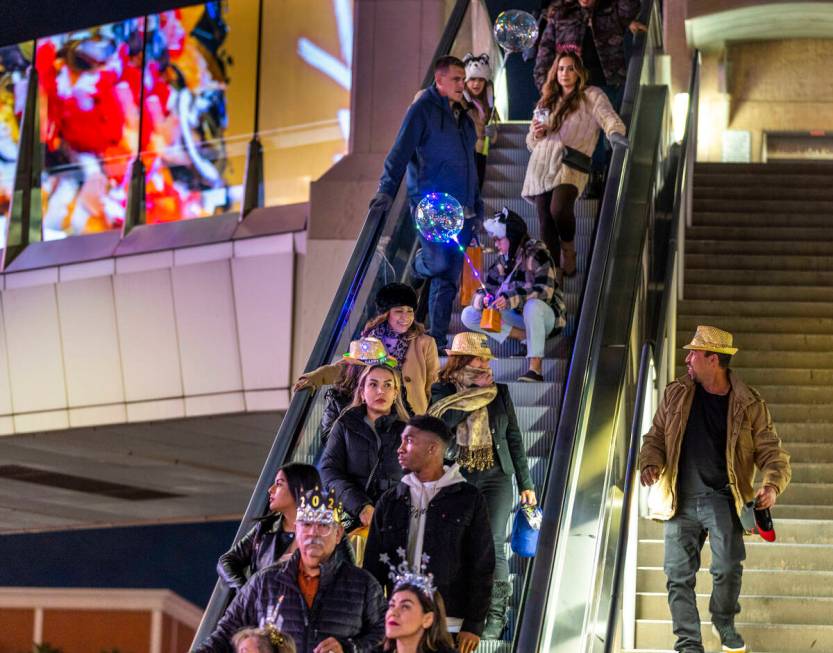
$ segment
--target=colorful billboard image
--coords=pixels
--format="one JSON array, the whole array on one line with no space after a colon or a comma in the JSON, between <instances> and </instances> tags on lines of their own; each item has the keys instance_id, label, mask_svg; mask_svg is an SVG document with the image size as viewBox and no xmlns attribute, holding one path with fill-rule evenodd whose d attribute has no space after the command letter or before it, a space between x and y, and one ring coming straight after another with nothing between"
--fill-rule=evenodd
<instances>
[{"instance_id":1,"label":"colorful billboard image","mask_svg":"<svg viewBox=\"0 0 833 653\"><path fill-rule=\"evenodd\" d=\"M21 120L25 107L25 101L32 47L31 43L23 46L14 45L0 48L0 249L4 248L7 237L8 221L13 193L20 134Z\"/></svg>"}]
</instances>

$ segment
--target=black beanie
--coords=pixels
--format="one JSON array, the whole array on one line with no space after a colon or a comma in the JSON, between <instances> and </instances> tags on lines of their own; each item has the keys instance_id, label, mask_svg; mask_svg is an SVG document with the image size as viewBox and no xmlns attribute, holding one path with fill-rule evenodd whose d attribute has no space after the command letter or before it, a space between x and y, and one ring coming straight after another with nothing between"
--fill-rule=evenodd
<instances>
[{"instance_id":1,"label":"black beanie","mask_svg":"<svg viewBox=\"0 0 833 653\"><path fill-rule=\"evenodd\" d=\"M415 310L417 305L417 298L416 293L412 287L408 285L400 283L391 283L381 288L377 293L375 302L378 315L386 312L395 307L402 306L408 306Z\"/></svg>"}]
</instances>

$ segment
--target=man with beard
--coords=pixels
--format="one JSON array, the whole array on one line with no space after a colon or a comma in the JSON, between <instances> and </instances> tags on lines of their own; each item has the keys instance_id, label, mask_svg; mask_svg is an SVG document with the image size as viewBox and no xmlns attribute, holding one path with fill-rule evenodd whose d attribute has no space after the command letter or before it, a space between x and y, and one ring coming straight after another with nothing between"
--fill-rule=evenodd
<instances>
[{"instance_id":1,"label":"man with beard","mask_svg":"<svg viewBox=\"0 0 833 653\"><path fill-rule=\"evenodd\" d=\"M369 653L376 650L384 636L384 619L386 607L381 587L369 573L356 567L336 548L343 534L340 511L332 492L323 493L317 489L303 496L296 518L296 540L299 549L286 561L269 566L253 576L236 597L210 637L196 649L196 653L233 652L230 642L235 632L247 626L276 629L292 637L299 653Z\"/></svg>"},{"instance_id":2,"label":"man with beard","mask_svg":"<svg viewBox=\"0 0 833 653\"><path fill-rule=\"evenodd\" d=\"M427 571L433 574L437 589L444 600L448 617L448 630L456 634L459 653L470 653L477 648L490 605L495 564L495 553L487 505L480 491L464 479L457 463L444 467L444 455L453 435L441 419L426 415L412 417L402 434L398 455L400 464L408 473L400 483L383 494L376 505L365 551L364 567L391 591L392 582L380 555L387 554L388 559L395 560L405 554L411 568L419 568L422 561L427 561Z\"/></svg>"},{"instance_id":3,"label":"man with beard","mask_svg":"<svg viewBox=\"0 0 833 653\"><path fill-rule=\"evenodd\" d=\"M685 360L688 373L668 385L649 432L645 435L639 462L643 486L657 485L649 497L649 517L664 521L664 565L673 629L677 639L674 649L682 653L704 653L700 621L694 588L702 550L707 534L712 554L710 570L714 581L709 606L714 631L725 653L742 653L747 650L743 639L734 626L735 615L740 612L739 598L745 550L740 516L747 504L754 503L758 509L770 509L791 480L790 456L784 451L763 397L728 368L731 358L737 351L730 333L711 326L698 326L693 340L683 348L689 351ZM756 467L762 471L761 486L753 490Z\"/></svg>"}]
</instances>

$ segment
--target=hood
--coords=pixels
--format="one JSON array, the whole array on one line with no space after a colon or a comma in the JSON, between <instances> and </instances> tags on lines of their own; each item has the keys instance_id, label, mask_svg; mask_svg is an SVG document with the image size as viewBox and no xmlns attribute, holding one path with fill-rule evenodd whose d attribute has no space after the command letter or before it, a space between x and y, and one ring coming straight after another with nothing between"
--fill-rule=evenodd
<instances>
[{"instance_id":1,"label":"hood","mask_svg":"<svg viewBox=\"0 0 833 653\"><path fill-rule=\"evenodd\" d=\"M458 483L464 483L467 481L460 472L459 464L455 463L450 466L444 466L444 474L438 481L436 486L437 490L454 485ZM403 477L402 482L412 488L421 489L424 484L412 472Z\"/></svg>"}]
</instances>

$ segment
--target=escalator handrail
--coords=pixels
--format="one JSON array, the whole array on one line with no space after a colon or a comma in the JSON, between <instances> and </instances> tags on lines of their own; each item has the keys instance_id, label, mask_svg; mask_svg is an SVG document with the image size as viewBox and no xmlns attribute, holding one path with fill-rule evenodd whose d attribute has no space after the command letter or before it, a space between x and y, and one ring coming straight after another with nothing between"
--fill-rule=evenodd
<instances>
[{"instance_id":1,"label":"escalator handrail","mask_svg":"<svg viewBox=\"0 0 833 653\"><path fill-rule=\"evenodd\" d=\"M691 73L689 85L689 103L683 140L681 146L676 176L672 215L670 226L663 294L660 303L656 333L655 362L658 369L665 356L665 333L670 303L672 295L671 286L674 282L674 275L679 249L679 231L687 209L686 205L689 186L693 181L691 165L696 157L700 76L700 52L696 49L692 56ZM693 153L690 148L694 148Z\"/></svg>"},{"instance_id":2,"label":"escalator handrail","mask_svg":"<svg viewBox=\"0 0 833 653\"><path fill-rule=\"evenodd\" d=\"M402 183L391 208L385 212L378 208L370 208L356 245L304 369L308 372L330 362L336 354L336 349L354 306L358 293L364 282L381 236L389 219L398 217L407 201ZM302 390L294 394L276 435L234 539L235 544L250 527L253 519L264 514L267 509L267 491L278 468L286 462L299 441L303 427L312 404L313 391ZM424 88L433 82L433 62L438 58L449 53L463 24L470 0L456 0L423 82ZM210 635L226 608L231 592L222 580L218 579L193 641L192 647L197 645Z\"/></svg>"},{"instance_id":3,"label":"escalator handrail","mask_svg":"<svg viewBox=\"0 0 833 653\"><path fill-rule=\"evenodd\" d=\"M624 208L623 194L630 165L629 153L624 146L614 145L587 276L554 447L550 454L546 476L546 494L542 505L543 519L537 551L528 573L518 631L513 651L540 651L549 594L549 580L554 566L566 491L582 397L587 380L595 333L595 321L601 302L602 292L614 228ZM635 36L622 103L621 117L629 132L639 94L641 75L648 39L646 34L640 32ZM656 4L654 0L650 29L656 29Z\"/></svg>"},{"instance_id":4,"label":"escalator handrail","mask_svg":"<svg viewBox=\"0 0 833 653\"><path fill-rule=\"evenodd\" d=\"M657 365L662 361L668 305L673 295L671 287L677 253L677 232L683 211L684 201L691 180L688 162L689 147L696 147L696 122L699 97L699 51L693 54L689 88L689 104L675 183L675 191L667 260L665 284L661 302L654 347L650 341L645 342L642 349L628 449L619 532L615 554L609 613L606 626L605 653L610 653L615 640L615 633L619 623L620 609L619 600L624 569L626 548L629 540L630 512L634 480L638 474L637 457L641 442L642 417L647 397L647 373L649 369L649 357L653 357Z\"/></svg>"}]
</instances>

